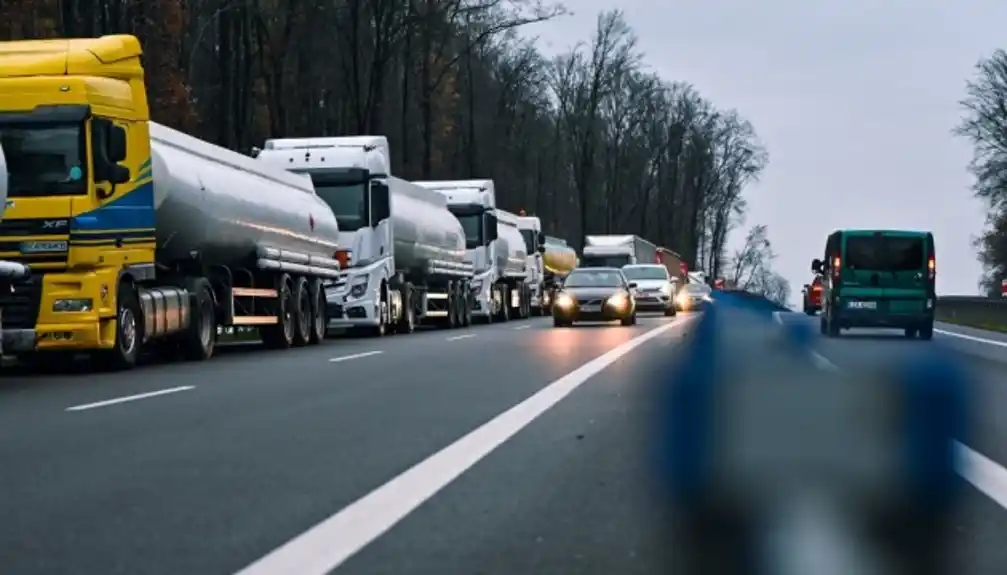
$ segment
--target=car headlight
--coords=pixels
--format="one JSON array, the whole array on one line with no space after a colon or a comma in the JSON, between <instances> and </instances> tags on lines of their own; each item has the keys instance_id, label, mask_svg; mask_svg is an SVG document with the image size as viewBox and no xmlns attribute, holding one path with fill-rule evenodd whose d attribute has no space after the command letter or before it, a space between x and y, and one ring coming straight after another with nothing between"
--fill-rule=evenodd
<instances>
[{"instance_id":1,"label":"car headlight","mask_svg":"<svg viewBox=\"0 0 1007 575\"><path fill-rule=\"evenodd\" d=\"M573 307L575 302L571 296L567 294L561 294L556 298L555 305L562 309L569 309Z\"/></svg>"},{"instance_id":2,"label":"car headlight","mask_svg":"<svg viewBox=\"0 0 1007 575\"><path fill-rule=\"evenodd\" d=\"M625 294L619 293L614 295L608 299L607 304L619 310L625 309L629 303L629 298Z\"/></svg>"},{"instance_id":3,"label":"car headlight","mask_svg":"<svg viewBox=\"0 0 1007 575\"><path fill-rule=\"evenodd\" d=\"M662 293L668 297L672 297L674 295L674 291L671 285L670 284L666 284L661 287L661 289Z\"/></svg>"},{"instance_id":4,"label":"car headlight","mask_svg":"<svg viewBox=\"0 0 1007 575\"><path fill-rule=\"evenodd\" d=\"M363 296L367 289L369 281L369 277L365 276L364 277L351 280L350 296L354 298L359 298Z\"/></svg>"}]
</instances>

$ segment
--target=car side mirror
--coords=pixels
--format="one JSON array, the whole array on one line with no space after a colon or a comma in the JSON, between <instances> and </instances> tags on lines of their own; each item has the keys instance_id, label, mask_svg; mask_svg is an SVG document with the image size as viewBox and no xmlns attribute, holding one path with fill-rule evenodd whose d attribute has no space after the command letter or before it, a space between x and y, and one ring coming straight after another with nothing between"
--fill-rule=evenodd
<instances>
[{"instance_id":1,"label":"car side mirror","mask_svg":"<svg viewBox=\"0 0 1007 575\"><path fill-rule=\"evenodd\" d=\"M627 285L630 289L634 289L638 287L638 283L636 282L631 282Z\"/></svg>"}]
</instances>

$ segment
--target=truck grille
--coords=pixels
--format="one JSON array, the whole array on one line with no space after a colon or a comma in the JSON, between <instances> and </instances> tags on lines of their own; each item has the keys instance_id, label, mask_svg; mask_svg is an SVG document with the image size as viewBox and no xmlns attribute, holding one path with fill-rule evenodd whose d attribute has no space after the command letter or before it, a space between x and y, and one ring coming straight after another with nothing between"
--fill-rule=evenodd
<instances>
[{"instance_id":1,"label":"truck grille","mask_svg":"<svg viewBox=\"0 0 1007 575\"><path fill-rule=\"evenodd\" d=\"M11 284L0 284L0 310L2 310L2 328L17 329L34 329L37 320L42 292L42 274L35 273L30 278Z\"/></svg>"}]
</instances>

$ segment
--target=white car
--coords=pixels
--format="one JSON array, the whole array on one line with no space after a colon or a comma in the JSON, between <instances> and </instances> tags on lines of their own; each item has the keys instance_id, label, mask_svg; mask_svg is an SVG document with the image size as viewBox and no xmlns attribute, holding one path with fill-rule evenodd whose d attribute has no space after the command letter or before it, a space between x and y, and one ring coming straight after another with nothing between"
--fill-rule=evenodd
<instances>
[{"instance_id":1,"label":"white car","mask_svg":"<svg viewBox=\"0 0 1007 575\"><path fill-rule=\"evenodd\" d=\"M628 281L636 283L637 286L634 291L634 297L638 311L661 311L667 316L676 316L676 307L674 303L675 293L675 285L667 270L663 265L655 264L633 264L624 266L621 269Z\"/></svg>"},{"instance_id":2,"label":"white car","mask_svg":"<svg viewBox=\"0 0 1007 575\"><path fill-rule=\"evenodd\" d=\"M711 300L711 288L705 284L689 283L676 295L675 304L678 309L682 311L690 310L698 308L703 302Z\"/></svg>"}]
</instances>

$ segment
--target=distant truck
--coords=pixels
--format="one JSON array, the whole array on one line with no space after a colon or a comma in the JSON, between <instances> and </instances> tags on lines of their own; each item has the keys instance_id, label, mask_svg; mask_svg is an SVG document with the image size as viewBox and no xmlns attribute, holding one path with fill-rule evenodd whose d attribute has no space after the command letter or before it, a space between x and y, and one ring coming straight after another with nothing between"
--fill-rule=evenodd
<instances>
[{"instance_id":1,"label":"distant truck","mask_svg":"<svg viewBox=\"0 0 1007 575\"><path fill-rule=\"evenodd\" d=\"M561 282L577 265L577 256L575 251L566 244L565 240L542 234L540 218L526 215L521 211L518 218L518 227L524 239L528 255L529 282L531 290L531 307L533 315L548 315L551 310L551 304Z\"/></svg>"},{"instance_id":2,"label":"distant truck","mask_svg":"<svg viewBox=\"0 0 1007 575\"><path fill-rule=\"evenodd\" d=\"M685 284L687 280L688 267L683 258L677 253L665 247L657 247L657 263L664 265L672 279L680 286Z\"/></svg>"},{"instance_id":3,"label":"distant truck","mask_svg":"<svg viewBox=\"0 0 1007 575\"><path fill-rule=\"evenodd\" d=\"M459 221L448 209L443 195L393 176L391 172L389 144L384 136L355 136L275 139L267 140L257 160L310 176L317 194L332 208L340 228L340 245L349 248L351 256L345 280L327 290L328 326L379 336L389 332L410 333L422 322L450 328L468 326L471 322L471 286L474 266L466 259L464 231Z\"/></svg>"},{"instance_id":4,"label":"distant truck","mask_svg":"<svg viewBox=\"0 0 1007 575\"><path fill-rule=\"evenodd\" d=\"M464 231L467 261L474 266L472 314L484 322L507 321L513 317L528 318L531 313L531 291L527 281L527 249L517 225L518 216L497 208L493 179L477 180L429 181L413 182L418 186L440 193L446 198L448 208L460 222Z\"/></svg>"},{"instance_id":5,"label":"distant truck","mask_svg":"<svg viewBox=\"0 0 1007 575\"><path fill-rule=\"evenodd\" d=\"M641 237L633 235L587 235L584 240L584 247L580 267L620 267L633 264L649 264L658 263L657 246Z\"/></svg>"},{"instance_id":6,"label":"distant truck","mask_svg":"<svg viewBox=\"0 0 1007 575\"><path fill-rule=\"evenodd\" d=\"M218 329L238 326L258 328L266 346L277 348L318 343L325 335L325 296L322 282L342 276L337 218L304 178L150 121L140 43L133 35L116 35L93 39L64 39L0 42L0 142L8 164L0 180L8 182L6 209L0 228L3 239L0 257L30 266L32 274L1 295L4 351L25 360L42 360L44 366L60 362L40 354L87 352L102 368L133 368L144 349L200 361L213 356Z\"/></svg>"}]
</instances>

